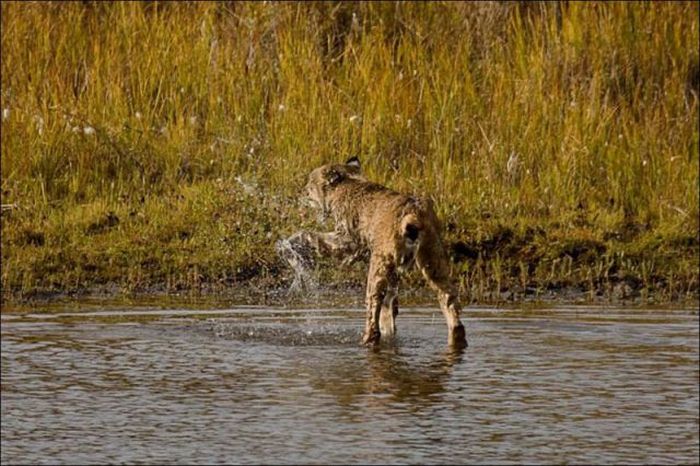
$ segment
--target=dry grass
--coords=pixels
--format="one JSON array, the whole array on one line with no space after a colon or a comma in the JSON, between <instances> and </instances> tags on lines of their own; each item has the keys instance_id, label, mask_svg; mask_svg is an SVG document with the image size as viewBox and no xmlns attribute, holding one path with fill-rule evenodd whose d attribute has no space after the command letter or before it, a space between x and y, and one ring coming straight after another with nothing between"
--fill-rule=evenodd
<instances>
[{"instance_id":1,"label":"dry grass","mask_svg":"<svg viewBox=\"0 0 700 466\"><path fill-rule=\"evenodd\" d=\"M169 289L198 289L202 283L218 283L224 288L253 277L284 274L274 254L274 239L307 224L295 198L306 173L318 164L359 154L370 177L397 189L431 194L441 210L462 282L475 299L491 299L501 290L571 286L610 295L624 283L669 300L698 293L699 4L695 2L553 3L354 3L84 3L2 2L2 203L21 206L2 215L2 286L4 295L47 290L74 290L112 282L127 291L157 285Z\"/></svg>"}]
</instances>

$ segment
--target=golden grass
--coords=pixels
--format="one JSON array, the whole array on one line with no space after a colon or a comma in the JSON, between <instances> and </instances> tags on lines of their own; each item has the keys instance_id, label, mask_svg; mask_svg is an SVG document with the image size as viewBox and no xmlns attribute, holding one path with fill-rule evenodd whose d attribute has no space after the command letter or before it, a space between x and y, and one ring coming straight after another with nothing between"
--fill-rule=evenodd
<instances>
[{"instance_id":1,"label":"golden grass","mask_svg":"<svg viewBox=\"0 0 700 466\"><path fill-rule=\"evenodd\" d=\"M88 3L2 2L2 203L20 205L2 216L2 294L50 290L74 290L111 282L127 290L159 285L165 289L196 288L202 283L221 283L223 288L256 275L285 275L274 254L274 240L309 223L297 207L296 198L307 171L321 163L359 155L369 176L394 188L433 195L444 220L463 284L476 297L506 288L579 285L594 292L631 279L672 299L698 291L698 109L700 70L697 2L433 3L346 2L262 3Z\"/></svg>"}]
</instances>

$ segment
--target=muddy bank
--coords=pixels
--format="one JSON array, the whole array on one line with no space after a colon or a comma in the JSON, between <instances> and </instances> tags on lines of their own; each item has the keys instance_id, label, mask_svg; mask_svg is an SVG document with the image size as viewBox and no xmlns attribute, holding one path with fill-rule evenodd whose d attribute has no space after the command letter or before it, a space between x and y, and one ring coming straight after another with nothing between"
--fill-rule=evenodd
<instances>
[{"instance_id":1,"label":"muddy bank","mask_svg":"<svg viewBox=\"0 0 700 466\"><path fill-rule=\"evenodd\" d=\"M317 288L310 290L292 290L293 277L288 274L274 278L254 276L247 280L228 286L217 283L202 283L195 288L168 289L165 283L127 291L114 284L101 285L72 290L36 290L26 293L3 293L2 298L2 311L7 312L53 308L62 309L66 306L139 305L153 306L157 308L177 307L206 309L223 308L234 305L252 305L288 307L362 307L364 303L364 275L355 273L353 278L346 278L338 282L321 282ZM546 305L579 304L625 306L641 306L656 305L697 308L700 304L700 297L697 288L683 294L676 294L669 301L670 289L649 290L642 287L641 280L628 279L611 280L591 290L585 283L564 286L554 282L543 288L514 286L482 291L477 297L461 287L461 296L465 306L482 305ZM402 306L436 306L437 302L433 291L426 286L419 277L413 275L403 278L399 295Z\"/></svg>"},{"instance_id":2,"label":"muddy bank","mask_svg":"<svg viewBox=\"0 0 700 466\"><path fill-rule=\"evenodd\" d=\"M446 245L464 304L497 304L533 302L630 305L687 304L697 306L700 295L698 276L699 245L697 236L662 236L639 225L630 224L616 230L593 234L588 230L535 227L516 228L499 223L457 226L447 223L446 228ZM206 243L188 253L191 243L171 244L165 252L154 244L135 261L126 246L116 259L105 254L94 258L78 255L59 261L67 252L57 249L58 256L44 255L48 260L35 262L35 286L5 286L2 291L3 308L76 300L160 302L172 298L181 302L260 305L302 305L306 306L363 305L367 258L350 265L344 265L325 259L315 261L310 272L318 287L291 292L295 273L273 248L275 237L254 243L253 251L230 256L227 261ZM402 277L401 300L414 305L434 303L434 293L427 288L420 274L415 269ZM59 273L47 273L53 266ZM76 279L74 270L82 271Z\"/></svg>"}]
</instances>

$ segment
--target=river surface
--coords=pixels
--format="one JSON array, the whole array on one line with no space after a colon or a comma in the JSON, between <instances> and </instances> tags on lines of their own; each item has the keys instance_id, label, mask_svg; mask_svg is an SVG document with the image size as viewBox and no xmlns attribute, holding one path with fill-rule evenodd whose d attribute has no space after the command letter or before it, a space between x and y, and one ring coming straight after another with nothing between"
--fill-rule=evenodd
<instances>
[{"instance_id":1,"label":"river surface","mask_svg":"<svg viewBox=\"0 0 700 466\"><path fill-rule=\"evenodd\" d=\"M457 352L446 347L446 328L438 309L402 309L397 321L398 337L372 350L359 346L363 311L330 309L304 310L242 308L214 311L135 309L2 315L1 434L1 463L293 463L316 464L343 463L382 464L405 463L698 463L699 417L698 315L696 310L670 311L568 307L549 309L468 309L464 312L469 348Z\"/></svg>"}]
</instances>

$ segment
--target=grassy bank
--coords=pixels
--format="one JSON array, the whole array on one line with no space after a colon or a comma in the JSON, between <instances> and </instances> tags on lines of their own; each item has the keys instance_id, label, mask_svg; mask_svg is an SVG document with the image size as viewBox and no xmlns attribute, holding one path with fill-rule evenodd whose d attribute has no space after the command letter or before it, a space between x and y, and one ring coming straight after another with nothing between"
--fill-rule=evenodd
<instances>
[{"instance_id":1,"label":"grassy bank","mask_svg":"<svg viewBox=\"0 0 700 466\"><path fill-rule=\"evenodd\" d=\"M2 212L2 291L5 301L46 292L108 287L120 293L148 290L223 293L227 290L280 285L290 274L274 253L274 241L299 229L315 227L296 199L307 173L317 165L359 154L369 177L396 189L428 194L437 202L463 292L473 301L513 299L564 289L580 290L591 298L614 299L634 296L657 301L698 299L698 172L700 59L698 53L698 3L372 3L26 3L2 2L2 204L11 206ZM359 265L338 272L323 266L324 283L361 283L364 269Z\"/></svg>"}]
</instances>

